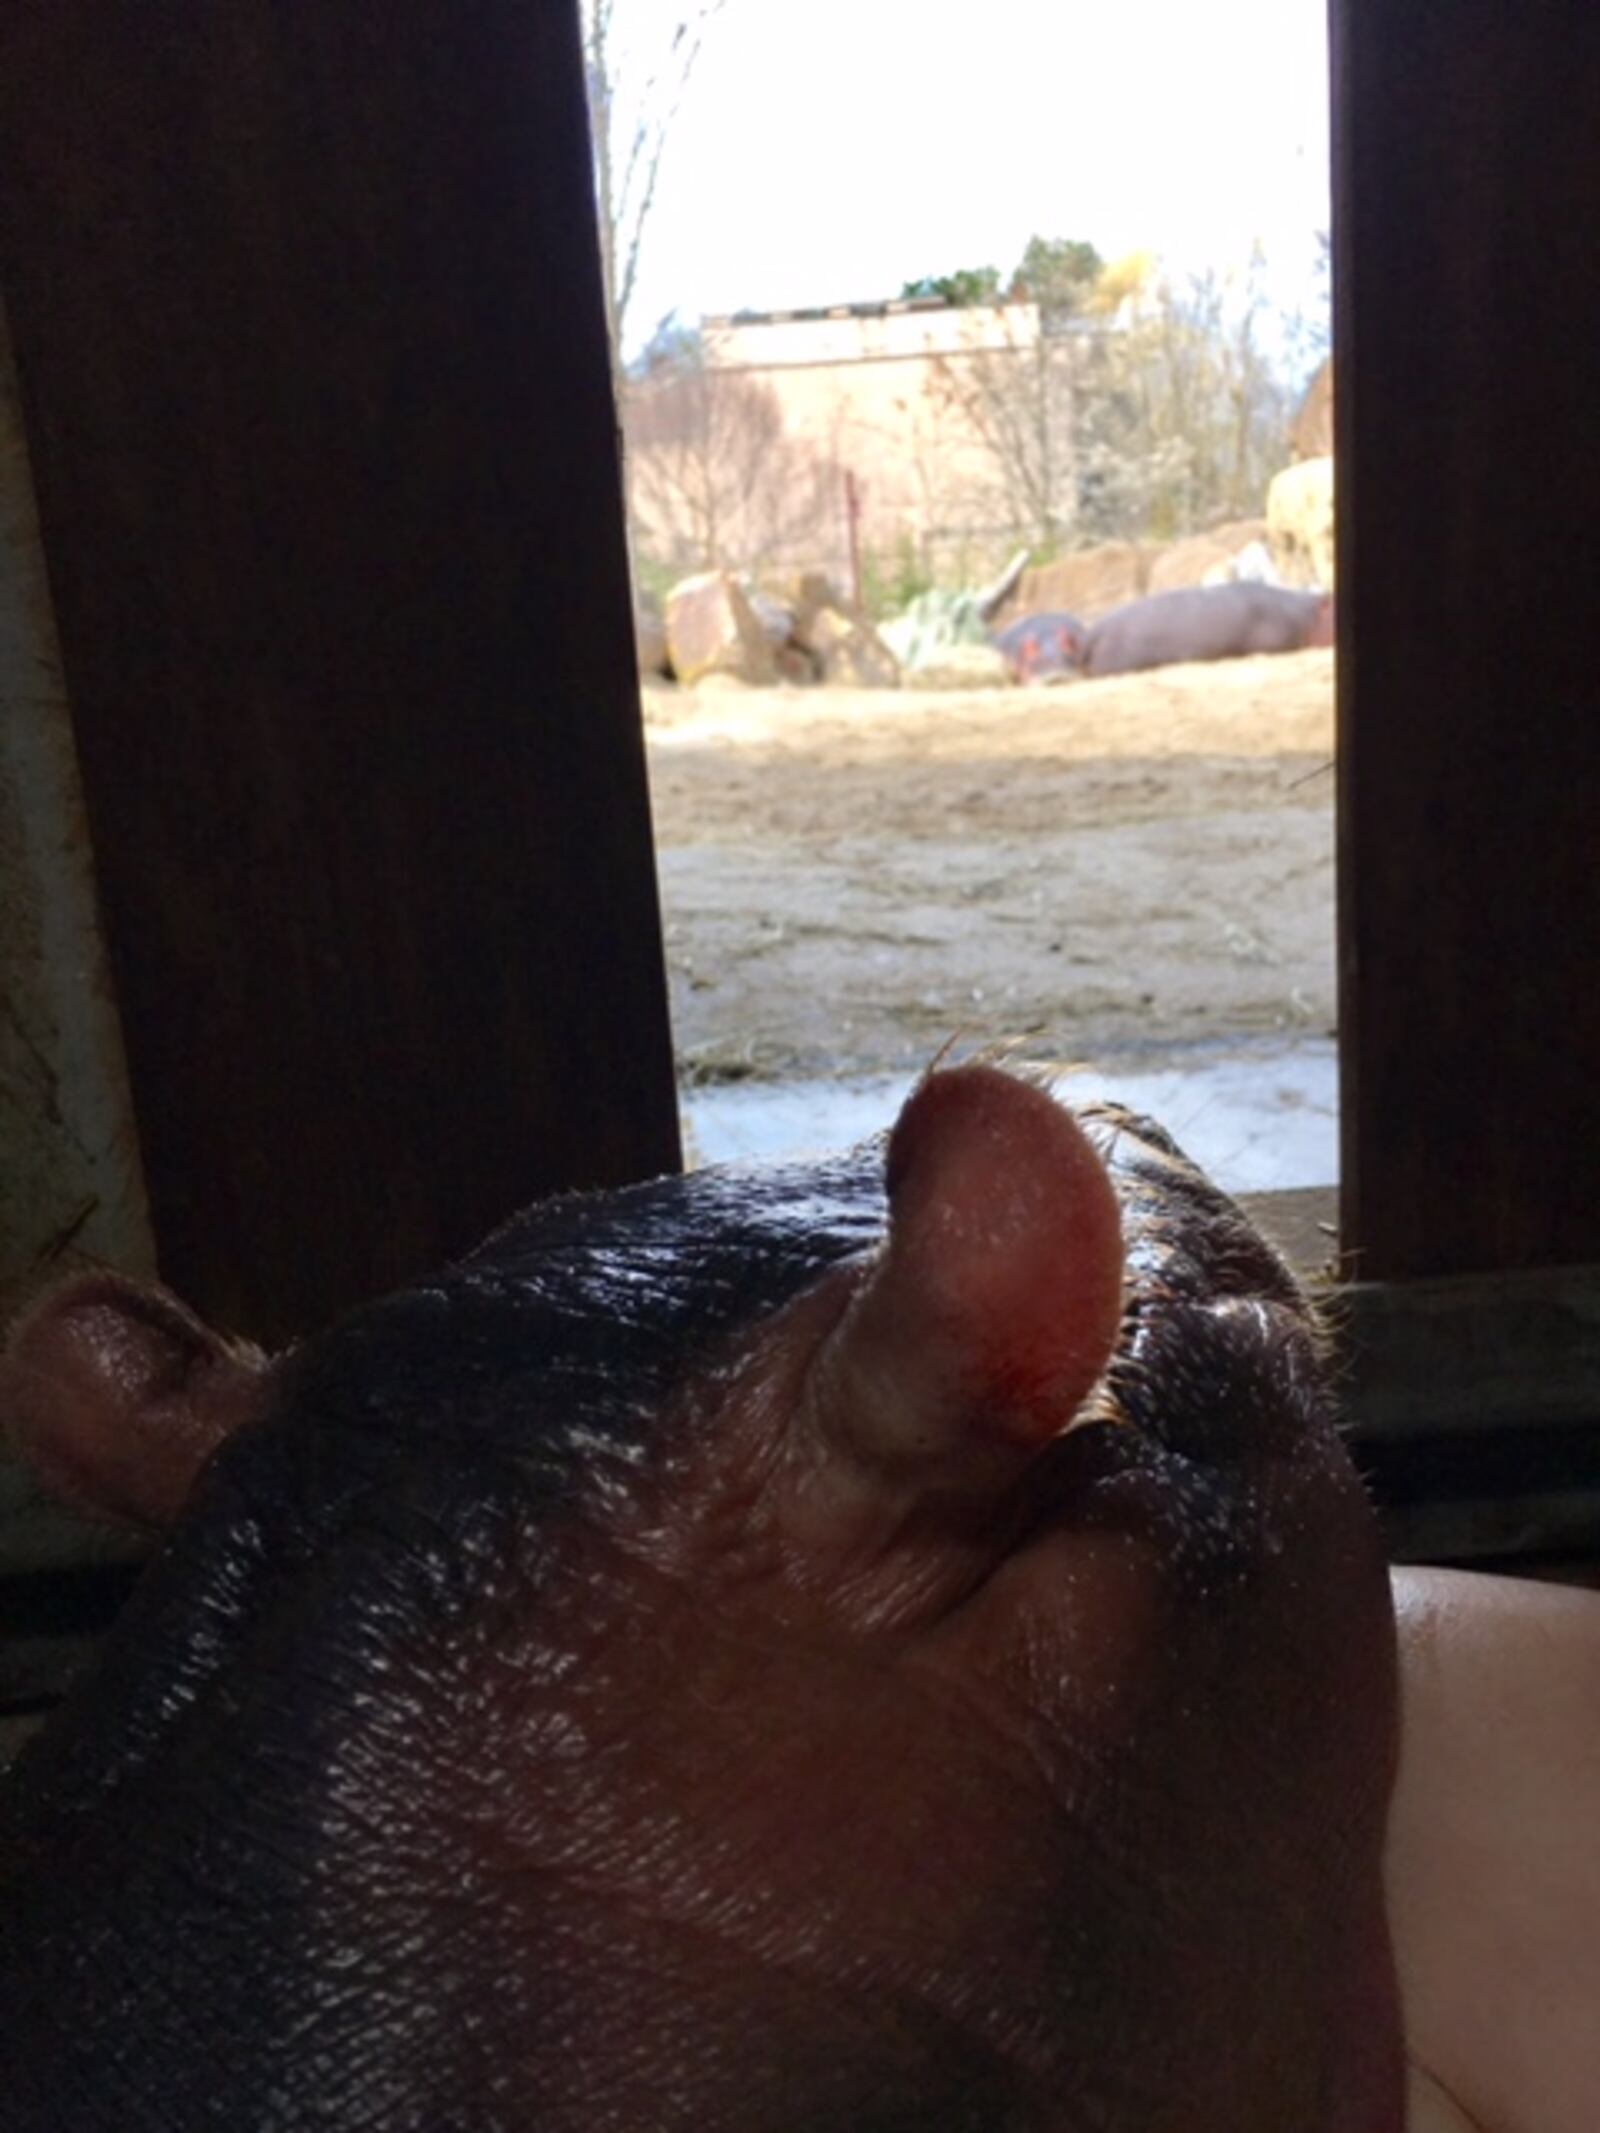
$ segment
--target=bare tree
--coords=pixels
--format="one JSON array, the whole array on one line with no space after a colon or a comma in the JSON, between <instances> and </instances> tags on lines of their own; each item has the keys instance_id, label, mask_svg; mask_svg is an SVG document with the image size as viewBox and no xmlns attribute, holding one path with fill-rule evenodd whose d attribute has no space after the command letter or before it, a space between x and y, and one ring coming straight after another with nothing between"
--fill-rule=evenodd
<instances>
[{"instance_id":1,"label":"bare tree","mask_svg":"<svg viewBox=\"0 0 1600 2133\"><path fill-rule=\"evenodd\" d=\"M930 377L936 401L955 414L989 451L996 506L1005 524L1042 548L1054 547L1070 530L1075 514L1074 447L1074 350L1068 325L1032 302L1010 302L972 312L975 345L971 350L937 357Z\"/></svg>"},{"instance_id":2,"label":"bare tree","mask_svg":"<svg viewBox=\"0 0 1600 2133\"><path fill-rule=\"evenodd\" d=\"M1092 537L1173 537L1221 520L1258 513L1269 478L1281 463L1293 394L1262 339L1262 262L1257 256L1241 281L1209 273L1157 283L1129 305L1129 316L1090 343L1077 397L1080 529Z\"/></svg>"},{"instance_id":3,"label":"bare tree","mask_svg":"<svg viewBox=\"0 0 1600 2133\"><path fill-rule=\"evenodd\" d=\"M632 478L635 537L641 551L674 568L733 567L753 569L774 558L790 556L814 543L829 519L840 476L832 462L786 435L779 403L770 388L738 373L708 366L693 341L681 345L673 361L629 382L625 408L625 431Z\"/></svg>"},{"instance_id":4,"label":"bare tree","mask_svg":"<svg viewBox=\"0 0 1600 2133\"><path fill-rule=\"evenodd\" d=\"M635 42L626 35L634 11L614 0L580 0L585 73L590 110L607 326L615 375L620 379L623 347L666 145L710 22L721 10L725 0L683 0L671 29L652 44Z\"/></svg>"},{"instance_id":5,"label":"bare tree","mask_svg":"<svg viewBox=\"0 0 1600 2133\"><path fill-rule=\"evenodd\" d=\"M986 508L1040 548L1082 538L1169 537L1260 510L1268 478L1281 463L1306 324L1296 316L1265 324L1264 261L1257 252L1244 275L1199 274L1182 281L1158 278L1154 260L1144 253L1108 266L1087 241L1034 237L1003 291L993 269L973 270L908 286L908 294L940 294L971 318L970 347L939 358L932 369L935 398L961 431L981 442L988 464Z\"/></svg>"},{"instance_id":6,"label":"bare tree","mask_svg":"<svg viewBox=\"0 0 1600 2133\"><path fill-rule=\"evenodd\" d=\"M1047 550L1070 532L1076 515L1074 426L1079 343L1089 327L1083 317L1104 267L1099 253L1090 242L1034 235L1004 290L994 269L971 270L907 286L907 294L933 293L972 313L972 349L937 359L933 373L935 395L986 447L993 466L1001 515L1009 527Z\"/></svg>"}]
</instances>

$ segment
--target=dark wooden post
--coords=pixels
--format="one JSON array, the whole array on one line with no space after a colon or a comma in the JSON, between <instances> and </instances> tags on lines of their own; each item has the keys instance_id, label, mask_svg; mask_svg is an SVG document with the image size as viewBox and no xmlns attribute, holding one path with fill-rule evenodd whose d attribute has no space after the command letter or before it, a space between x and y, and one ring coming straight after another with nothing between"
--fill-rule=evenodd
<instances>
[{"instance_id":1,"label":"dark wooden post","mask_svg":"<svg viewBox=\"0 0 1600 2133\"><path fill-rule=\"evenodd\" d=\"M574 0L190 0L14 0L0 29L0 253L160 1261L166 1277L205 1310L270 1339L415 1273L535 1193L675 1168L678 1143Z\"/></svg>"},{"instance_id":2,"label":"dark wooden post","mask_svg":"<svg viewBox=\"0 0 1600 2133\"><path fill-rule=\"evenodd\" d=\"M1600 1258L1600 416L1600 151L1600 10L1548 0L1334 0L1340 648L1340 892L1344 1238L1350 1269L1363 1281L1525 1269Z\"/></svg>"}]
</instances>

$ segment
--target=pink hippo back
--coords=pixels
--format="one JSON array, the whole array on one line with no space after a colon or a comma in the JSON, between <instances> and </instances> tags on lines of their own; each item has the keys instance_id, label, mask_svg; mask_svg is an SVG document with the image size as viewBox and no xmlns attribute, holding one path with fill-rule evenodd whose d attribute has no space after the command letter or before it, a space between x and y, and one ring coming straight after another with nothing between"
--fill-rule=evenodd
<instances>
[{"instance_id":1,"label":"pink hippo back","mask_svg":"<svg viewBox=\"0 0 1600 2133\"><path fill-rule=\"evenodd\" d=\"M1329 606L1328 595L1249 582L1175 589L1130 602L1108 613L1090 630L1083 667L1091 677L1129 672L1170 664L1297 650L1317 641L1331 642L1331 635L1317 638Z\"/></svg>"}]
</instances>

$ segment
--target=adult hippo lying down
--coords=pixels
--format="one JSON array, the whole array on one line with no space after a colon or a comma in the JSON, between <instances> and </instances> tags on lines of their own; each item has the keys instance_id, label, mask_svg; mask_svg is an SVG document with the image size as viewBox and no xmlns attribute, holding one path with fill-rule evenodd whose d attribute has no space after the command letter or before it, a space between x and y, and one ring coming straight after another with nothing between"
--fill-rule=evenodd
<instances>
[{"instance_id":1,"label":"adult hippo lying down","mask_svg":"<svg viewBox=\"0 0 1600 2133\"><path fill-rule=\"evenodd\" d=\"M1074 616L1058 610L1024 615L990 636L992 644L1002 655L1011 679L1029 685L1079 673L1088 636L1085 625Z\"/></svg>"},{"instance_id":2,"label":"adult hippo lying down","mask_svg":"<svg viewBox=\"0 0 1600 2133\"><path fill-rule=\"evenodd\" d=\"M1202 661L1300 649L1332 642L1331 595L1243 581L1224 585L1175 589L1134 600L1106 614L1089 632L1082 663L1085 674L1099 677L1188 661Z\"/></svg>"},{"instance_id":3,"label":"adult hippo lying down","mask_svg":"<svg viewBox=\"0 0 1600 2133\"><path fill-rule=\"evenodd\" d=\"M170 1534L97 1666L13 1773L0 1822L0 2086L9 2133L341 2128L364 2133L868 2133L868 2129L1125 2129L1125 2133L1399 2133L1412 2089L1414 2132L1590 2133L1600 2119L1591 2018L1595 1843L1570 1856L1572 1740L1597 1707L1572 1685L1600 1648L1587 1601L1414 1579L1400 1588L1407 1734L1385 1896L1381 1867L1397 1741L1396 1617L1369 1507L1335 1432L1317 1329L1284 1265L1155 1128L1110 1109L1073 1116L1039 1088L979 1064L926 1078L885 1145L775 1170L732 1169L534 1208L458 1266L272 1361L215 1337L169 1298L106 1276L79 1281L34 1309L0 1369L0 1403L17 1444L68 1494ZM1393 1922L1413 2060L1408 2074L1388 1920Z\"/></svg>"}]
</instances>

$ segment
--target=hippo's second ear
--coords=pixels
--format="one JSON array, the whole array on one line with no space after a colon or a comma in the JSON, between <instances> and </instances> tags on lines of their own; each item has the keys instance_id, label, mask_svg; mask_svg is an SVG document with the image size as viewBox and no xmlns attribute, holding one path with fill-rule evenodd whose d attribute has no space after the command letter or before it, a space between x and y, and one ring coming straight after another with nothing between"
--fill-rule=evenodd
<instances>
[{"instance_id":1,"label":"hippo's second ear","mask_svg":"<svg viewBox=\"0 0 1600 2133\"><path fill-rule=\"evenodd\" d=\"M0 1360L0 1429L51 1490L84 1510L139 1528L164 1529L178 1517L198 1471L221 1440L257 1412L268 1364L260 1350L219 1337L166 1291L105 1271L80 1277L44 1297L19 1321Z\"/></svg>"}]
</instances>

